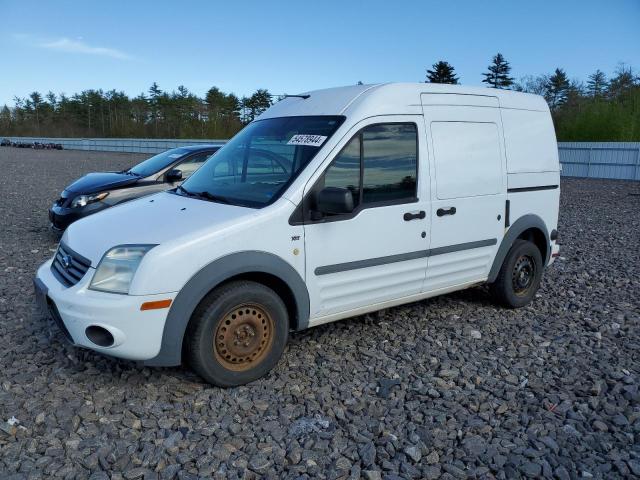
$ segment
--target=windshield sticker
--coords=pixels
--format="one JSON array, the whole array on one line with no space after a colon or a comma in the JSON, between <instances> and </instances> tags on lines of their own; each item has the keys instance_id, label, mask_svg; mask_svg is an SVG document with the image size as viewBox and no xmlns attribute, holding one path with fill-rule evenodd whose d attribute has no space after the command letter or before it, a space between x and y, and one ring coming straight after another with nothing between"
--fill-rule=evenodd
<instances>
[{"instance_id":1,"label":"windshield sticker","mask_svg":"<svg viewBox=\"0 0 640 480\"><path fill-rule=\"evenodd\" d=\"M317 147L321 146L323 142L327 139L327 136L318 135L302 134L295 134L287 143L287 145L291 145L312 146Z\"/></svg>"},{"instance_id":2,"label":"windshield sticker","mask_svg":"<svg viewBox=\"0 0 640 480\"><path fill-rule=\"evenodd\" d=\"M168 157L172 159L176 159L181 157L184 155L182 154L170 154Z\"/></svg>"}]
</instances>

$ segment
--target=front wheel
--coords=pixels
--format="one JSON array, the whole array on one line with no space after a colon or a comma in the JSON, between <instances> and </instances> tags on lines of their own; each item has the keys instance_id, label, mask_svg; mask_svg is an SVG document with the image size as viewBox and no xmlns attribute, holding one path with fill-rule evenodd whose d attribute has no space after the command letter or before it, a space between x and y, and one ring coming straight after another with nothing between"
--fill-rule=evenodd
<instances>
[{"instance_id":1,"label":"front wheel","mask_svg":"<svg viewBox=\"0 0 640 480\"><path fill-rule=\"evenodd\" d=\"M540 252L536 245L526 240L517 239L510 249L503 263L495 282L490 285L490 291L495 300L499 303L510 308L518 308L526 305L533 299L540 285L542 276L543 262Z\"/></svg>"},{"instance_id":2,"label":"front wheel","mask_svg":"<svg viewBox=\"0 0 640 480\"><path fill-rule=\"evenodd\" d=\"M209 383L219 386L228 387L242 385L262 377L276 365L283 352L287 342L289 321L286 307L281 299L274 291L259 283L247 281L240 281L227 284L211 292L201 303L195 311L186 334L186 349L189 362L192 368Z\"/></svg>"}]
</instances>

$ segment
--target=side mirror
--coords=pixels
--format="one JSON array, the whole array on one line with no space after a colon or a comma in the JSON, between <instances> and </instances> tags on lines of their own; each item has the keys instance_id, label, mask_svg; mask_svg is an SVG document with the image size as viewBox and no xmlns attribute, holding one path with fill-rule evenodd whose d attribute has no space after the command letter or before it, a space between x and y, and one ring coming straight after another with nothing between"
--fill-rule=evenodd
<instances>
[{"instance_id":1,"label":"side mirror","mask_svg":"<svg viewBox=\"0 0 640 480\"><path fill-rule=\"evenodd\" d=\"M166 180L169 182L173 182L178 181L182 179L182 171L178 169L172 169L167 172L166 176Z\"/></svg>"},{"instance_id":2,"label":"side mirror","mask_svg":"<svg viewBox=\"0 0 640 480\"><path fill-rule=\"evenodd\" d=\"M342 214L351 213L354 209L354 202L352 193L348 188L326 187L318 193L316 198L317 210L325 214Z\"/></svg>"}]
</instances>

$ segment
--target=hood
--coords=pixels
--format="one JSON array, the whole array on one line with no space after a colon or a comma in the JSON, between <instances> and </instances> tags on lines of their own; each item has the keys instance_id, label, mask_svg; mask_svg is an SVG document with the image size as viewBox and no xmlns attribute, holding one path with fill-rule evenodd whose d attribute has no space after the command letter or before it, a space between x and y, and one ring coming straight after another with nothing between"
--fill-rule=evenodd
<instances>
[{"instance_id":1,"label":"hood","mask_svg":"<svg viewBox=\"0 0 640 480\"><path fill-rule=\"evenodd\" d=\"M91 260L92 267L96 267L105 252L117 245L132 244L161 244L182 239L198 237L200 232L208 234L223 230L225 226L237 224L240 220L257 214L257 210L249 208L223 204L163 192L118 205L79 220L70 225L63 235L62 242L76 252Z\"/></svg>"},{"instance_id":2,"label":"hood","mask_svg":"<svg viewBox=\"0 0 640 480\"><path fill-rule=\"evenodd\" d=\"M90 173L75 181L65 188L66 191L78 194L88 194L125 186L136 183L139 179L139 177L122 173L112 172L100 172L98 173Z\"/></svg>"}]
</instances>

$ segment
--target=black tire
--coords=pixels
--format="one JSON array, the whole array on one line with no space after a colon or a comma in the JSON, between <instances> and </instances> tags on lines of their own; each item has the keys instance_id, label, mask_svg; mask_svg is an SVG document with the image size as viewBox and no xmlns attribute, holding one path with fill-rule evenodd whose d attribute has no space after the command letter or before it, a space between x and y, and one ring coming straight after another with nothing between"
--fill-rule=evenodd
<instances>
[{"instance_id":1,"label":"black tire","mask_svg":"<svg viewBox=\"0 0 640 480\"><path fill-rule=\"evenodd\" d=\"M519 308L528 304L534 297L540 285L544 266L541 254L536 245L526 240L516 239L506 256L496 279L490 286L490 291L494 299L500 304L509 308Z\"/></svg>"},{"instance_id":2,"label":"black tire","mask_svg":"<svg viewBox=\"0 0 640 480\"><path fill-rule=\"evenodd\" d=\"M229 387L242 385L260 378L269 372L278 362L285 348L288 339L289 325L287 309L281 298L271 289L259 283L248 281L235 281L222 286L212 291L200 304L193 315L186 333L185 346L188 361L192 368L207 382L222 387Z\"/></svg>"}]
</instances>

